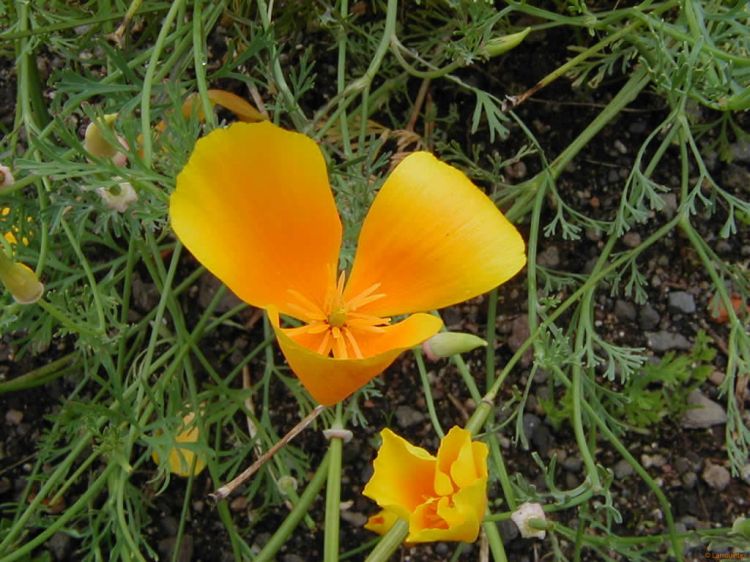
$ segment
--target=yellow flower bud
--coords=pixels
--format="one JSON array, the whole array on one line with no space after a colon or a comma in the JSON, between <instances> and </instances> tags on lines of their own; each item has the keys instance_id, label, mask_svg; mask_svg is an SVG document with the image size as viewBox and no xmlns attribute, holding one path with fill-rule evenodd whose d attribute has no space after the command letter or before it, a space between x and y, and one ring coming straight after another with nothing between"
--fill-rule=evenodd
<instances>
[{"instance_id":1,"label":"yellow flower bud","mask_svg":"<svg viewBox=\"0 0 750 562\"><path fill-rule=\"evenodd\" d=\"M430 338L422 344L423 350L428 359L434 361L457 354L465 353L473 350L479 347L488 345L486 341L479 337L471 334L452 332L443 332L435 335Z\"/></svg>"},{"instance_id":2,"label":"yellow flower bud","mask_svg":"<svg viewBox=\"0 0 750 562\"><path fill-rule=\"evenodd\" d=\"M481 54L487 57L494 57L505 53L511 50L520 44L528 34L532 28L528 27L521 31L513 34L512 34L490 39L480 50L480 54Z\"/></svg>"},{"instance_id":3,"label":"yellow flower bud","mask_svg":"<svg viewBox=\"0 0 750 562\"><path fill-rule=\"evenodd\" d=\"M16 302L23 304L32 304L38 301L41 297L44 291L44 286L38 279L34 271L24 264L12 260L6 256L4 252L0 251L0 281L12 295Z\"/></svg>"},{"instance_id":4,"label":"yellow flower bud","mask_svg":"<svg viewBox=\"0 0 750 562\"><path fill-rule=\"evenodd\" d=\"M104 115L101 119L93 121L87 126L84 137L84 147L89 154L96 157L110 159L116 166L121 167L127 163L127 156L119 150L120 147L114 145L103 135L103 128L107 128L114 133L113 125L117 117L117 113ZM124 149L128 150L128 145L124 138L116 134L115 137L119 143Z\"/></svg>"}]
</instances>

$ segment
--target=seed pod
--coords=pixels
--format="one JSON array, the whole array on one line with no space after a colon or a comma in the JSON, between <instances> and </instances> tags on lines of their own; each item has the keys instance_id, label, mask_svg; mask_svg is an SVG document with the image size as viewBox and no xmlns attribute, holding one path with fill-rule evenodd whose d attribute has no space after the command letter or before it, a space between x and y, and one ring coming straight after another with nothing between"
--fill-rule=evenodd
<instances>
[{"instance_id":1,"label":"seed pod","mask_svg":"<svg viewBox=\"0 0 750 562\"><path fill-rule=\"evenodd\" d=\"M486 346L487 342L481 338L471 334L451 332L443 332L437 334L426 341L422 345L425 355L432 361L454 355L468 352L482 346Z\"/></svg>"},{"instance_id":2,"label":"seed pod","mask_svg":"<svg viewBox=\"0 0 750 562\"><path fill-rule=\"evenodd\" d=\"M489 58L501 55L511 50L520 44L528 34L532 28L528 27L521 31L508 35L492 38L483 45L480 50L480 54Z\"/></svg>"}]
</instances>

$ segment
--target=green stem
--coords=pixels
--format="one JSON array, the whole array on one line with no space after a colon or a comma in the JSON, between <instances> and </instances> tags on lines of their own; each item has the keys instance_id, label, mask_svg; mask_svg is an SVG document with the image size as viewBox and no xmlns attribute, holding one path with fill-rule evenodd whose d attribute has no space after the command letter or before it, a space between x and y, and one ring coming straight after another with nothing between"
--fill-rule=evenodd
<instances>
[{"instance_id":1,"label":"green stem","mask_svg":"<svg viewBox=\"0 0 750 562\"><path fill-rule=\"evenodd\" d=\"M337 562L339 555L340 505L342 457L343 440L339 437L332 437L329 444L330 458L326 488L325 534L324 539L324 562ZM342 416L342 405L340 401L336 407L335 419L332 429L343 429Z\"/></svg>"},{"instance_id":2,"label":"green stem","mask_svg":"<svg viewBox=\"0 0 750 562\"><path fill-rule=\"evenodd\" d=\"M418 348L414 348L413 352L414 354L421 380L423 391L425 397L429 415L434 429L436 433L441 440L445 435L437 415L426 368L421 350Z\"/></svg>"},{"instance_id":3,"label":"green stem","mask_svg":"<svg viewBox=\"0 0 750 562\"><path fill-rule=\"evenodd\" d=\"M147 66L143 81L141 99L141 124L143 161L146 167L150 169L152 162L152 141L151 118L151 94L158 62L171 27L178 13L183 7L185 0L174 0L167 14L162 23Z\"/></svg>"},{"instance_id":4,"label":"green stem","mask_svg":"<svg viewBox=\"0 0 750 562\"><path fill-rule=\"evenodd\" d=\"M0 395L10 392L25 390L45 384L70 372L76 365L78 357L78 352L73 352L24 374L7 381L0 383Z\"/></svg>"},{"instance_id":5,"label":"green stem","mask_svg":"<svg viewBox=\"0 0 750 562\"><path fill-rule=\"evenodd\" d=\"M204 51L204 36L202 16L202 0L195 0L193 11L193 27L192 31L194 64L197 85L204 115L205 121L208 125L210 130L216 128L216 118L208 96L208 89L206 77L206 55Z\"/></svg>"},{"instance_id":6,"label":"green stem","mask_svg":"<svg viewBox=\"0 0 750 562\"><path fill-rule=\"evenodd\" d=\"M381 539L365 560L365 562L387 562L391 556L400 546L407 536L409 531L409 525L404 519L398 519L388 532Z\"/></svg>"},{"instance_id":7,"label":"green stem","mask_svg":"<svg viewBox=\"0 0 750 562\"><path fill-rule=\"evenodd\" d=\"M501 536L496 524L493 522L486 522L482 524L487 538L494 562L507 562L508 559L504 547Z\"/></svg>"}]
</instances>

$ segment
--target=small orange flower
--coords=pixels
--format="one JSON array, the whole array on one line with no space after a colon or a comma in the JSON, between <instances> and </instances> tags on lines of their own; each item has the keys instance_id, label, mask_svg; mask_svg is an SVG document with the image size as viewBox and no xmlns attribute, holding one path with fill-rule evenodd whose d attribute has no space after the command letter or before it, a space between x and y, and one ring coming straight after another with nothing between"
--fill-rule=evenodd
<instances>
[{"instance_id":1,"label":"small orange flower","mask_svg":"<svg viewBox=\"0 0 750 562\"><path fill-rule=\"evenodd\" d=\"M421 312L448 306L486 292L516 274L526 262L522 237L497 208L464 174L423 151L411 154L401 162L382 186L362 226L351 275L337 274L342 232L322 153L311 138L266 123L239 123L213 132L198 141L169 201L173 230L193 255L243 300L266 310L288 364L319 403L329 405L346 398L388 367L403 350L416 346L439 331L442 322L435 317ZM300 327L281 327L280 314L298 319ZM398 315L411 315L398 322L392 320Z\"/></svg>"},{"instance_id":2,"label":"small orange flower","mask_svg":"<svg viewBox=\"0 0 750 562\"><path fill-rule=\"evenodd\" d=\"M487 505L487 446L480 442L472 442L470 431L454 426L442 440L436 458L421 448L412 445L388 429L381 431L382 444L374 463L374 473L362 493L377 502L383 510L368 521L366 528L383 535L400 517L409 523L407 542L458 541L472 542L476 540Z\"/></svg>"}]
</instances>

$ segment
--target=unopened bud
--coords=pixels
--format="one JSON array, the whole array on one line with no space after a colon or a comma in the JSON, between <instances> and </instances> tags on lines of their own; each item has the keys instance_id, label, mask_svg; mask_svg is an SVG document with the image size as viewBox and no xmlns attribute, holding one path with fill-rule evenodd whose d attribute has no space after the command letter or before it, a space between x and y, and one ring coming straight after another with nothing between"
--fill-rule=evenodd
<instances>
[{"instance_id":1,"label":"unopened bud","mask_svg":"<svg viewBox=\"0 0 750 562\"><path fill-rule=\"evenodd\" d=\"M117 117L117 113L104 115L100 119L93 121L87 126L84 137L84 147L89 154L96 157L110 159L116 166L120 167L125 166L127 162L127 155L121 151L120 148L128 149L128 145L124 138L114 133L113 125ZM104 135L103 130L105 127L109 129L118 141L120 146L113 145Z\"/></svg>"},{"instance_id":2,"label":"unopened bud","mask_svg":"<svg viewBox=\"0 0 750 562\"><path fill-rule=\"evenodd\" d=\"M15 182L14 177L9 167L0 164L0 189L11 185Z\"/></svg>"},{"instance_id":3,"label":"unopened bud","mask_svg":"<svg viewBox=\"0 0 750 562\"><path fill-rule=\"evenodd\" d=\"M743 538L750 540L750 520L740 515L734 522L731 530L730 535L738 535Z\"/></svg>"},{"instance_id":4,"label":"unopened bud","mask_svg":"<svg viewBox=\"0 0 750 562\"><path fill-rule=\"evenodd\" d=\"M129 182L122 182L115 186L109 188L101 187L97 189L97 191L106 205L108 207L120 213L124 213L128 209L130 205L138 200L137 193ZM116 181L122 178L115 178Z\"/></svg>"},{"instance_id":5,"label":"unopened bud","mask_svg":"<svg viewBox=\"0 0 750 562\"><path fill-rule=\"evenodd\" d=\"M0 281L12 295L16 302L20 304L32 304L38 301L41 297L44 291L44 286L38 279L34 271L24 264L12 260L6 256L4 252L0 251Z\"/></svg>"},{"instance_id":6,"label":"unopened bud","mask_svg":"<svg viewBox=\"0 0 750 562\"><path fill-rule=\"evenodd\" d=\"M511 518L518 528L523 538L535 538L544 539L546 535L546 531L542 529L538 529L531 525L531 520L536 520L547 521L541 504L528 502L521 505L512 513Z\"/></svg>"},{"instance_id":7,"label":"unopened bud","mask_svg":"<svg viewBox=\"0 0 750 562\"><path fill-rule=\"evenodd\" d=\"M520 44L528 34L532 28L528 27L521 31L513 34L493 38L486 42L480 49L480 54L489 58L501 55L511 50Z\"/></svg>"},{"instance_id":8,"label":"unopened bud","mask_svg":"<svg viewBox=\"0 0 750 562\"><path fill-rule=\"evenodd\" d=\"M479 347L486 346L487 342L481 338L471 334L452 332L441 332L425 341L422 345L423 350L428 359L432 361L458 354L469 352Z\"/></svg>"},{"instance_id":9,"label":"unopened bud","mask_svg":"<svg viewBox=\"0 0 750 562\"><path fill-rule=\"evenodd\" d=\"M279 491L282 495L287 496L294 492L298 489L298 484L297 480L293 477L289 475L284 475L279 478L277 482L277 486Z\"/></svg>"}]
</instances>

